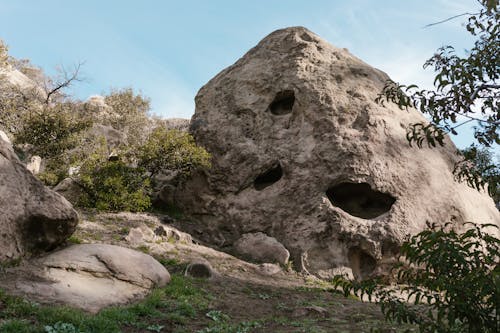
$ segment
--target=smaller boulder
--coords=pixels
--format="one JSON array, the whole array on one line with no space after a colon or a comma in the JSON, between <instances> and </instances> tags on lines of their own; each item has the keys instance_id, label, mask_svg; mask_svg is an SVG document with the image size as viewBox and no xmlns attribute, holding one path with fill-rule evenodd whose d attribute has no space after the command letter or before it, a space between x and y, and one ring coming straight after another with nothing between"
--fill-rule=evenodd
<instances>
[{"instance_id":1,"label":"smaller boulder","mask_svg":"<svg viewBox=\"0 0 500 333\"><path fill-rule=\"evenodd\" d=\"M257 272L262 275L267 276L272 276L282 272L282 270L281 266L277 264L267 263L262 263L264 264L260 264L257 268Z\"/></svg>"},{"instance_id":2,"label":"smaller boulder","mask_svg":"<svg viewBox=\"0 0 500 333\"><path fill-rule=\"evenodd\" d=\"M64 179L52 189L64 197L73 204L77 204L79 201L83 193L82 187L75 182L72 178L69 177Z\"/></svg>"},{"instance_id":3,"label":"smaller boulder","mask_svg":"<svg viewBox=\"0 0 500 333\"><path fill-rule=\"evenodd\" d=\"M6 133L0 130L0 139L6 142L11 145L12 144L10 139L9 138Z\"/></svg>"},{"instance_id":4,"label":"smaller boulder","mask_svg":"<svg viewBox=\"0 0 500 333\"><path fill-rule=\"evenodd\" d=\"M152 288L166 285L171 280L167 269L152 257L143 253L119 246L103 244L80 244L71 246L38 259L30 261L19 267L10 269L6 275L0 279L0 285L10 293L43 303L50 304L62 304L82 309L94 313L105 307L113 305L124 304L143 298Z\"/></svg>"},{"instance_id":5,"label":"smaller boulder","mask_svg":"<svg viewBox=\"0 0 500 333\"><path fill-rule=\"evenodd\" d=\"M214 278L217 274L209 262L205 261L197 261L199 262L194 262L189 264L186 269L185 274L185 276L193 277L194 278L201 278L210 279Z\"/></svg>"},{"instance_id":6,"label":"smaller boulder","mask_svg":"<svg viewBox=\"0 0 500 333\"><path fill-rule=\"evenodd\" d=\"M34 175L40 174L41 170L42 158L39 156L36 155L31 157L29 162L27 163L26 168Z\"/></svg>"},{"instance_id":7,"label":"smaller boulder","mask_svg":"<svg viewBox=\"0 0 500 333\"><path fill-rule=\"evenodd\" d=\"M290 255L289 251L279 242L273 237L268 236L260 231L256 233L248 233L243 235L234 245L234 250L240 255L253 261L261 263L274 263L285 264L288 262Z\"/></svg>"}]
</instances>

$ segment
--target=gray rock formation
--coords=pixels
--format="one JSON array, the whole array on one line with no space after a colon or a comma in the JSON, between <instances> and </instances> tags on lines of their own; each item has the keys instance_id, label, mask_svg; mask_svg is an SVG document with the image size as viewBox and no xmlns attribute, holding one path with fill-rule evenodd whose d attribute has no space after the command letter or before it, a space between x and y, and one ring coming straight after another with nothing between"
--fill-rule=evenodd
<instances>
[{"instance_id":1,"label":"gray rock formation","mask_svg":"<svg viewBox=\"0 0 500 333\"><path fill-rule=\"evenodd\" d=\"M77 213L66 199L46 187L31 174L19 160L10 145L5 140L0 140L0 261L13 260L25 255L44 251L52 249L59 245L73 233L78 221Z\"/></svg>"},{"instance_id":2,"label":"gray rock formation","mask_svg":"<svg viewBox=\"0 0 500 333\"><path fill-rule=\"evenodd\" d=\"M214 269L208 261L204 260L199 260L191 263L186 267L185 276L196 278L211 279L212 279L218 276L219 275Z\"/></svg>"},{"instance_id":3,"label":"gray rock formation","mask_svg":"<svg viewBox=\"0 0 500 333\"><path fill-rule=\"evenodd\" d=\"M42 303L67 305L91 312L96 312L105 307L112 305L124 304L144 297L152 288L166 285L170 280L170 276L167 270L152 257L140 252L119 246L103 244L81 244L69 247L46 256L26 263L22 266L9 270L1 285L13 294L23 296Z\"/></svg>"},{"instance_id":4,"label":"gray rock formation","mask_svg":"<svg viewBox=\"0 0 500 333\"><path fill-rule=\"evenodd\" d=\"M393 258L405 236L419 232L430 222L455 222L470 221L499 224L500 217L490 197L454 180L452 169L458 158L455 147L447 137L445 147L432 149L410 147L406 139L406 130L410 123L426 121L417 110L402 111L395 105L380 106L374 102L388 78L386 74L368 65L352 55L345 49L336 48L305 28L295 27L273 32L234 64L221 72L201 88L196 98L196 110L189 127L197 143L205 147L213 156L213 168L204 174L198 174L175 193L176 202L200 222L190 230L194 237L224 248L232 245L246 232L263 232L279 241L290 251L292 260L299 268L326 278L340 269L351 268L355 276L363 278L380 269L380 264Z\"/></svg>"},{"instance_id":5,"label":"gray rock formation","mask_svg":"<svg viewBox=\"0 0 500 333\"><path fill-rule=\"evenodd\" d=\"M260 231L256 233L249 233L242 235L242 237L235 242L234 247L236 253L245 258L261 263L274 263L285 264L288 262L290 255L288 250L273 237L270 237Z\"/></svg>"}]
</instances>

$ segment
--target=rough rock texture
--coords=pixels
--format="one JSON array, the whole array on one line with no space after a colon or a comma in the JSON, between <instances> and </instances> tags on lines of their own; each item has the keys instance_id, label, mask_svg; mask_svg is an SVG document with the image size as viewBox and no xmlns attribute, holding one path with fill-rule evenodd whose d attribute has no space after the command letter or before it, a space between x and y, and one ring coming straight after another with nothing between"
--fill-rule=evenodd
<instances>
[{"instance_id":1,"label":"rough rock texture","mask_svg":"<svg viewBox=\"0 0 500 333\"><path fill-rule=\"evenodd\" d=\"M243 257L249 258L250 260L262 263L276 263L285 264L288 262L290 255L288 250L273 237L272 238L261 232L256 233L248 233L243 235L239 240L235 242L234 247L236 253Z\"/></svg>"},{"instance_id":2,"label":"rough rock texture","mask_svg":"<svg viewBox=\"0 0 500 333\"><path fill-rule=\"evenodd\" d=\"M197 278L211 279L216 277L219 275L218 274L211 265L208 261L204 260L202 261L197 261L189 264L186 268L185 275L190 277Z\"/></svg>"},{"instance_id":3,"label":"rough rock texture","mask_svg":"<svg viewBox=\"0 0 500 333\"><path fill-rule=\"evenodd\" d=\"M190 230L195 237L222 248L230 246L245 233L262 232L274 237L290 251L293 262L300 268L321 276L327 276L340 269L351 268L355 276L362 278L381 268L379 264L393 257L404 237L422 230L427 222L468 221L499 224L500 216L489 196L454 181L452 170L457 157L455 147L448 138L444 148L426 149L410 148L406 139L406 129L410 123L426 121L416 110L402 111L395 105L379 106L374 101L388 78L386 74L368 65L352 55L345 49L336 48L304 28L297 27L274 31L233 65L224 70L201 88L196 98L196 110L189 127L197 142L213 154L213 168L205 174L198 174L175 194L177 204L185 208L199 223Z\"/></svg>"},{"instance_id":4,"label":"rough rock texture","mask_svg":"<svg viewBox=\"0 0 500 333\"><path fill-rule=\"evenodd\" d=\"M52 249L69 237L75 230L78 220L77 213L66 199L46 187L31 174L16 156L11 146L6 142L0 139L0 261L16 259L26 254L35 253Z\"/></svg>"},{"instance_id":5,"label":"rough rock texture","mask_svg":"<svg viewBox=\"0 0 500 333\"><path fill-rule=\"evenodd\" d=\"M80 198L84 192L83 191L80 185L77 184L73 179L68 177L64 179L58 184L53 188L53 190L63 196L70 202L74 204L77 204L80 199Z\"/></svg>"},{"instance_id":6,"label":"rough rock texture","mask_svg":"<svg viewBox=\"0 0 500 333\"><path fill-rule=\"evenodd\" d=\"M22 266L11 270L10 274L17 277L6 283L15 288L8 288L14 293L43 303L68 305L92 312L96 312L107 306L127 303L145 296L153 287L166 285L170 280L170 276L167 270L152 257L140 252L119 246L103 244L81 244L69 247L46 256L29 262Z\"/></svg>"}]
</instances>

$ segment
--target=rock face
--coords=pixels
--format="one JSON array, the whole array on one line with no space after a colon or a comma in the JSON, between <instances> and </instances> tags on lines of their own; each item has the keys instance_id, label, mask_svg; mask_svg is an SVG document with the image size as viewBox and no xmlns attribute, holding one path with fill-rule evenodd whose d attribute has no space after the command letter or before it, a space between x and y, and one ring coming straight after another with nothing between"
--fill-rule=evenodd
<instances>
[{"instance_id":1,"label":"rock face","mask_svg":"<svg viewBox=\"0 0 500 333\"><path fill-rule=\"evenodd\" d=\"M32 175L18 159L9 143L0 139L0 262L15 259L27 254L40 252L52 249L61 243L73 233L78 221L77 213L66 199L46 187Z\"/></svg>"},{"instance_id":2,"label":"rock face","mask_svg":"<svg viewBox=\"0 0 500 333\"><path fill-rule=\"evenodd\" d=\"M140 252L119 246L102 244L83 244L72 246L38 259L32 261L21 267L11 270L7 287L15 294L21 295L37 301L52 304L62 304L80 308L87 311L96 312L107 306L119 304L124 304L145 296L150 289L157 286L163 286L170 281L170 276L167 270L152 257Z\"/></svg>"},{"instance_id":3,"label":"rock face","mask_svg":"<svg viewBox=\"0 0 500 333\"><path fill-rule=\"evenodd\" d=\"M392 258L406 235L415 233L425 228L426 222L471 221L499 224L500 216L491 199L486 195L455 181L452 172L457 156L455 147L448 138L444 148L426 149L410 148L406 139L406 129L410 123L426 121L417 110L402 111L392 104L381 106L374 102L388 78L386 74L368 65L352 55L345 49L336 48L304 28L296 27L274 31L233 65L224 70L202 87L196 97L196 111L189 127L197 143L205 147L213 156L213 168L204 174L198 174L175 193L177 204L187 209L199 223L191 231L193 236L222 248L229 247L245 233L263 232L276 239L290 251L291 259L299 268L321 276L350 268L357 277L363 278L380 269L380 264Z\"/></svg>"}]
</instances>

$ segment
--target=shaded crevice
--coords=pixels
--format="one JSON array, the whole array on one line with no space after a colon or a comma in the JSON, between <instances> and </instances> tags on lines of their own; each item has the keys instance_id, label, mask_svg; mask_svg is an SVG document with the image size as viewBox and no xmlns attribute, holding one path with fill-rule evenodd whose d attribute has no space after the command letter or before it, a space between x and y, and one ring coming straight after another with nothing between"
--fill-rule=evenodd
<instances>
[{"instance_id":1,"label":"shaded crevice","mask_svg":"<svg viewBox=\"0 0 500 333\"><path fill-rule=\"evenodd\" d=\"M348 255L349 263L353 273L354 277L358 280L362 280L369 277L376 268L376 261L373 257L362 250L358 247L354 247L349 250Z\"/></svg>"},{"instance_id":2,"label":"shaded crevice","mask_svg":"<svg viewBox=\"0 0 500 333\"><path fill-rule=\"evenodd\" d=\"M283 172L280 164L278 163L257 177L254 181L254 188L259 191L260 191L267 187L272 185L277 182L282 178L283 174Z\"/></svg>"},{"instance_id":3,"label":"shaded crevice","mask_svg":"<svg viewBox=\"0 0 500 333\"><path fill-rule=\"evenodd\" d=\"M366 183L354 183L344 182L331 187L326 192L328 198L334 206L337 206L349 214L358 217L365 219L373 219L389 211L394 203L396 199L388 194L374 190Z\"/></svg>"},{"instance_id":4,"label":"shaded crevice","mask_svg":"<svg viewBox=\"0 0 500 333\"><path fill-rule=\"evenodd\" d=\"M291 90L285 90L277 93L274 99L270 105L269 104L269 109L272 114L277 115L283 115L291 113L292 111L295 100L294 92Z\"/></svg>"}]
</instances>

